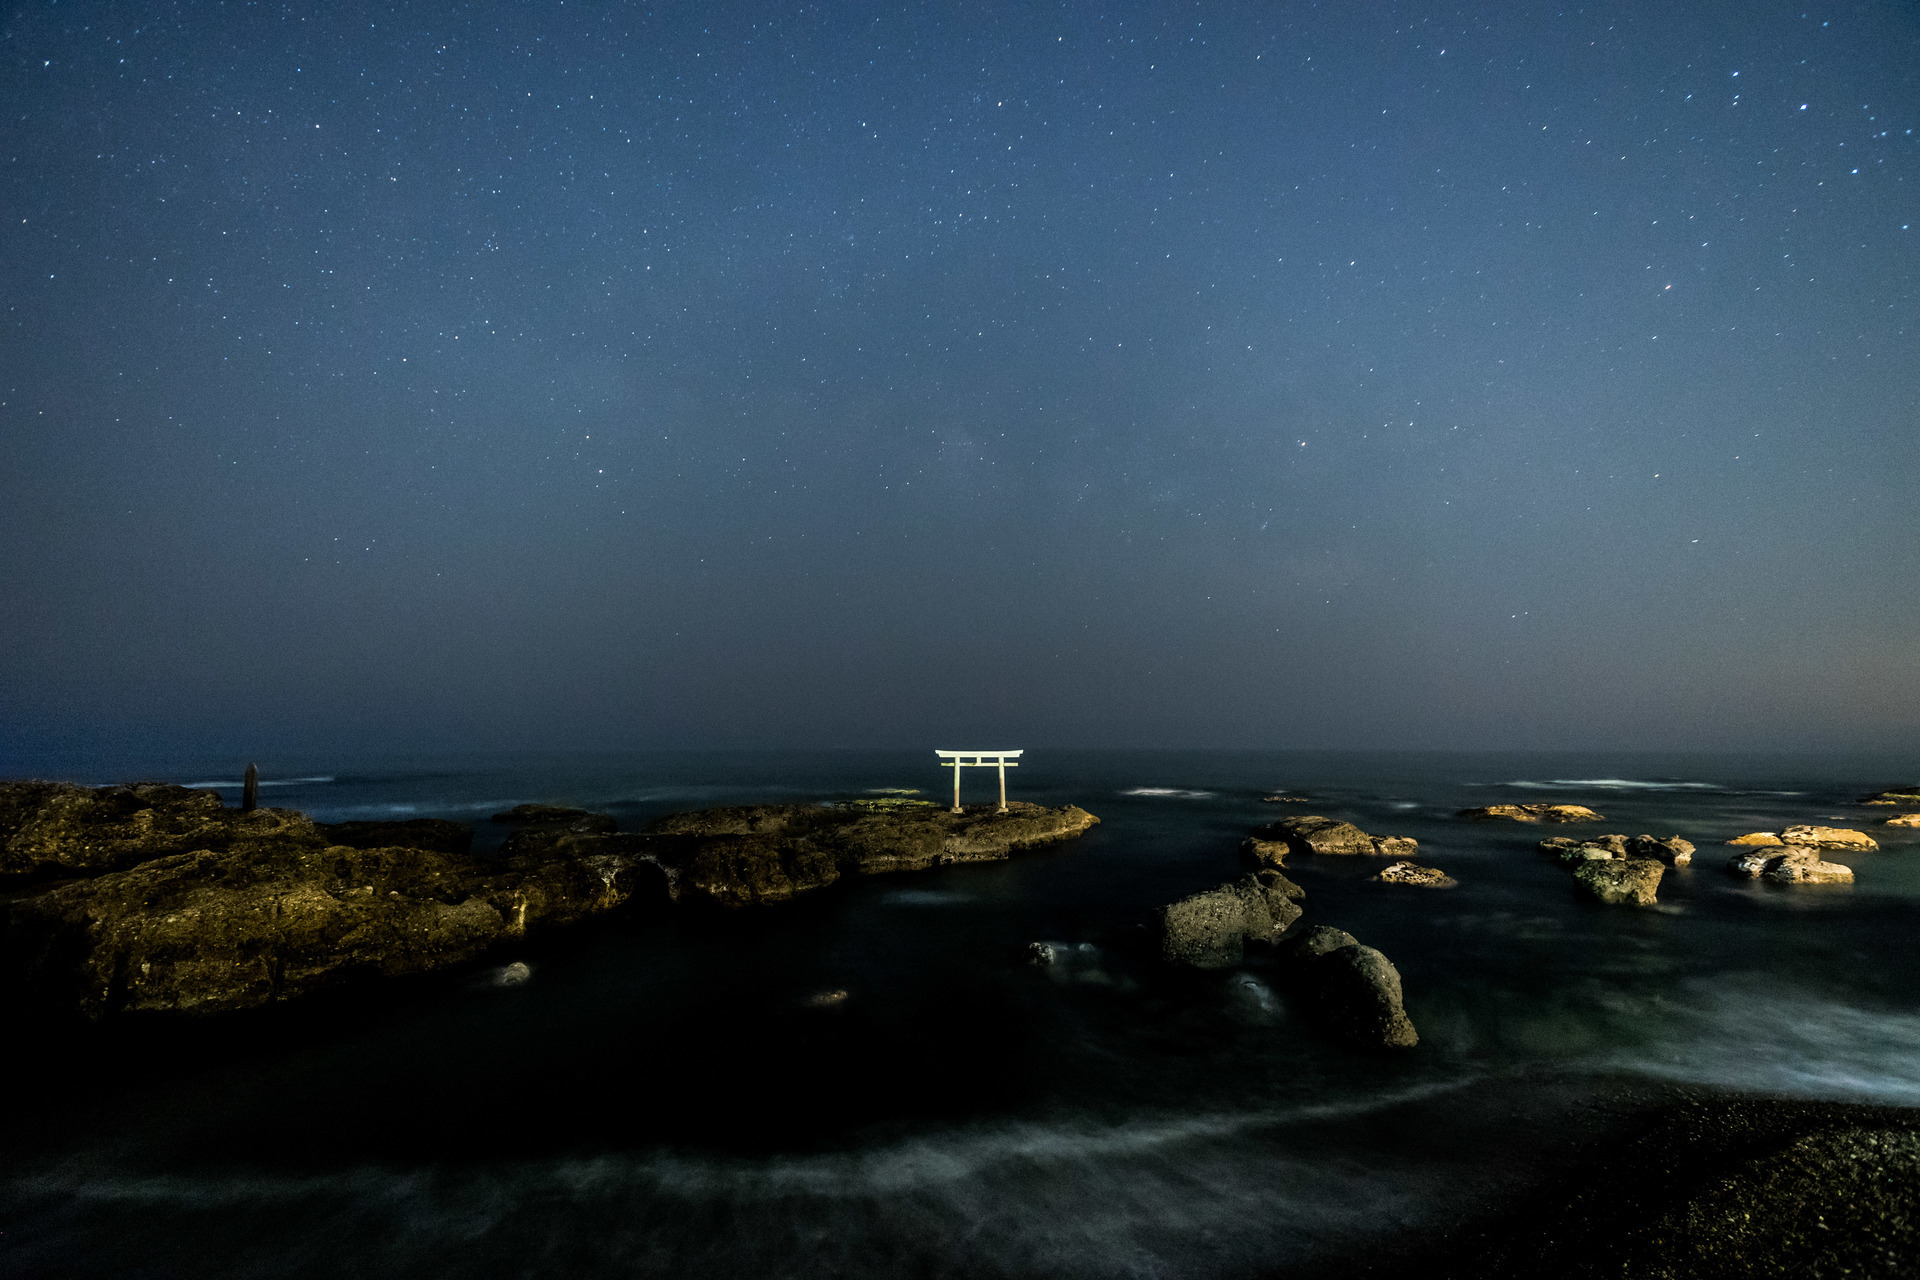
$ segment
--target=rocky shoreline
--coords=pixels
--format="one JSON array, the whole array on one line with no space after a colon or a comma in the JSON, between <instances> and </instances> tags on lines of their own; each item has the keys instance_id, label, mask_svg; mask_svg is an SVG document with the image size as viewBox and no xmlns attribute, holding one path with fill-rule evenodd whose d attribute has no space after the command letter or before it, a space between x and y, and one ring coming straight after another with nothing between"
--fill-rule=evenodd
<instances>
[{"instance_id":1,"label":"rocky shoreline","mask_svg":"<svg viewBox=\"0 0 1920 1280\"><path fill-rule=\"evenodd\" d=\"M473 962L501 945L651 901L739 908L783 901L851 875L870 875L1005 858L1015 852L1078 836L1099 820L1083 810L1011 803L1003 813L982 805L957 814L919 803L888 807L793 805L711 810L662 818L643 832L622 833L611 816L529 804L494 816L514 830L495 856L473 854L473 829L445 821L321 824L294 810L230 810L208 791L161 784L90 788L61 783L0 783L0 944L15 1002L47 1012L77 1012L89 1019L128 1014L211 1014L278 1004L347 982L429 973Z\"/></svg>"},{"instance_id":2,"label":"rocky shoreline","mask_svg":"<svg viewBox=\"0 0 1920 1280\"><path fill-rule=\"evenodd\" d=\"M1447 1280L1518 1280L1546 1275L1581 1280L1630 1276L1638 1280L1743 1280L1748 1277L1895 1277L1907 1275L1920 1250L1920 1109L1791 1099L1716 1090L1622 1084L1613 1099L1599 1102L1598 1130L1560 1160L1554 1173L1454 1224L1410 1229L1354 1258L1322 1261L1307 1271L1318 1280L1419 1276Z\"/></svg>"}]
</instances>

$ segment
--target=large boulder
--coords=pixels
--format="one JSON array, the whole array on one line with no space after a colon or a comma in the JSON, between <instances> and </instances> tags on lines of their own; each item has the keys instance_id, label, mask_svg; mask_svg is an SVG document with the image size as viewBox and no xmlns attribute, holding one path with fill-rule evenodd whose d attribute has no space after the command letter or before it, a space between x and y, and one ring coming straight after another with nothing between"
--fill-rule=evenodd
<instances>
[{"instance_id":1,"label":"large boulder","mask_svg":"<svg viewBox=\"0 0 1920 1280\"><path fill-rule=\"evenodd\" d=\"M1290 853L1347 856L1353 855L1399 857L1414 856L1418 842L1406 837L1375 837L1348 822L1317 815L1304 815L1279 820L1256 830L1243 849L1257 859L1278 864L1284 860L1284 854L1275 855L1277 846Z\"/></svg>"},{"instance_id":2,"label":"large boulder","mask_svg":"<svg viewBox=\"0 0 1920 1280\"><path fill-rule=\"evenodd\" d=\"M1802 845L1786 845L1739 854L1729 861L1728 870L1731 874L1748 878L1764 878L1776 884L1830 883L1851 883L1854 878L1852 870L1844 865L1822 861L1816 848Z\"/></svg>"},{"instance_id":3,"label":"large boulder","mask_svg":"<svg viewBox=\"0 0 1920 1280\"><path fill-rule=\"evenodd\" d=\"M1418 1034L1404 1010L1402 982L1397 970L1384 954L1360 943L1345 931L1318 925L1287 946L1284 973L1314 1019L1345 1043L1364 1049L1406 1049L1418 1044Z\"/></svg>"},{"instance_id":4,"label":"large boulder","mask_svg":"<svg viewBox=\"0 0 1920 1280\"><path fill-rule=\"evenodd\" d=\"M1655 905L1657 889L1666 868L1659 861L1637 858L1611 858L1583 861L1572 868L1572 878L1577 886L1598 901L1611 905L1629 904L1643 907Z\"/></svg>"},{"instance_id":5,"label":"large boulder","mask_svg":"<svg viewBox=\"0 0 1920 1280\"><path fill-rule=\"evenodd\" d=\"M1304 892L1278 872L1264 869L1226 885L1185 898L1161 909L1158 918L1163 958L1170 962L1205 969L1226 968L1241 962L1247 941L1271 942L1303 914L1296 901Z\"/></svg>"},{"instance_id":6,"label":"large boulder","mask_svg":"<svg viewBox=\"0 0 1920 1280\"><path fill-rule=\"evenodd\" d=\"M1776 847L1785 843L1776 832L1753 832L1728 840L1727 844L1731 846Z\"/></svg>"},{"instance_id":7,"label":"large boulder","mask_svg":"<svg viewBox=\"0 0 1920 1280\"><path fill-rule=\"evenodd\" d=\"M1815 848L1830 848L1863 851L1877 850L1879 846L1873 838L1861 831L1821 826L1798 825L1788 827L1780 833L1783 844Z\"/></svg>"},{"instance_id":8,"label":"large boulder","mask_svg":"<svg viewBox=\"0 0 1920 1280\"><path fill-rule=\"evenodd\" d=\"M1679 867L1689 865L1696 850L1693 844L1677 835L1661 838L1646 834L1634 836L1627 844L1626 855L1631 858L1642 858L1655 860L1669 866Z\"/></svg>"},{"instance_id":9,"label":"large boulder","mask_svg":"<svg viewBox=\"0 0 1920 1280\"><path fill-rule=\"evenodd\" d=\"M1572 823L1604 820L1603 816L1586 806L1563 804L1530 803L1526 804L1499 804L1461 810L1456 816L1477 820L1503 820L1533 823L1541 822Z\"/></svg>"}]
</instances>

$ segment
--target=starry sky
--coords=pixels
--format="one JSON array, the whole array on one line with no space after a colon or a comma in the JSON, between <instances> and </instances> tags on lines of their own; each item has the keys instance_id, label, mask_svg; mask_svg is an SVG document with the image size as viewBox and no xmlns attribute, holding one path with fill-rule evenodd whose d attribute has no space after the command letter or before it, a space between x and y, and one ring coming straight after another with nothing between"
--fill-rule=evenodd
<instances>
[{"instance_id":1,"label":"starry sky","mask_svg":"<svg viewBox=\"0 0 1920 1280\"><path fill-rule=\"evenodd\" d=\"M747 746L1603 747L1920 750L1920 200L1920 10L1910 3L1114 3L1110 4L132 3L18 0L0 24L0 758L107 740L342 751Z\"/></svg>"}]
</instances>

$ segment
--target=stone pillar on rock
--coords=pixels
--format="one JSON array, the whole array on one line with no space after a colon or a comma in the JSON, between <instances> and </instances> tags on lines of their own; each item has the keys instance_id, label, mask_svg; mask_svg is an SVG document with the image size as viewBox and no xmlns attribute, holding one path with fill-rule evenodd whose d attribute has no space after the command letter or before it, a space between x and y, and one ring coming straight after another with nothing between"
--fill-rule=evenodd
<instances>
[{"instance_id":1,"label":"stone pillar on rock","mask_svg":"<svg viewBox=\"0 0 1920 1280\"><path fill-rule=\"evenodd\" d=\"M244 775L241 812L251 812L256 809L258 797L258 774L257 765L249 762Z\"/></svg>"}]
</instances>

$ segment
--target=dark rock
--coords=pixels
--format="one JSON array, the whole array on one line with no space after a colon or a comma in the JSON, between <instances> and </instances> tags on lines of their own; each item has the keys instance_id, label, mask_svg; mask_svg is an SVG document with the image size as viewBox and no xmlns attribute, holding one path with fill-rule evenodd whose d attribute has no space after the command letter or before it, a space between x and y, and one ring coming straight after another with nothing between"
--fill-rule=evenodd
<instances>
[{"instance_id":1,"label":"dark rock","mask_svg":"<svg viewBox=\"0 0 1920 1280\"><path fill-rule=\"evenodd\" d=\"M1580 862L1573 869L1573 878L1576 885L1600 902L1612 905L1632 904L1645 907L1655 905L1657 888L1666 868L1661 863L1649 859L1610 858Z\"/></svg>"},{"instance_id":2,"label":"dark rock","mask_svg":"<svg viewBox=\"0 0 1920 1280\"><path fill-rule=\"evenodd\" d=\"M1626 855L1631 858L1648 858L1673 867L1688 866L1696 849L1693 844L1677 835L1661 839L1645 833L1632 838L1627 844Z\"/></svg>"},{"instance_id":3,"label":"dark rock","mask_svg":"<svg viewBox=\"0 0 1920 1280\"><path fill-rule=\"evenodd\" d=\"M1291 846L1284 841L1263 839L1257 836L1248 836L1242 842L1240 850L1244 858L1250 861L1277 867L1284 866L1287 855L1291 852Z\"/></svg>"},{"instance_id":4,"label":"dark rock","mask_svg":"<svg viewBox=\"0 0 1920 1280\"><path fill-rule=\"evenodd\" d=\"M388 847L406 847L448 853L465 853L470 851L474 835L471 825L438 819L415 819L402 821L359 821L314 824L326 844L365 849Z\"/></svg>"},{"instance_id":5,"label":"dark rock","mask_svg":"<svg viewBox=\"0 0 1920 1280\"><path fill-rule=\"evenodd\" d=\"M1456 815L1466 819L1567 823L1605 820L1603 816L1586 806L1559 804L1532 803L1519 805L1501 804L1461 810Z\"/></svg>"},{"instance_id":6,"label":"dark rock","mask_svg":"<svg viewBox=\"0 0 1920 1280\"><path fill-rule=\"evenodd\" d=\"M647 851L666 871L673 898L696 897L731 907L782 900L833 882L844 874L880 874L972 862L1002 860L1017 852L1076 837L1099 821L1074 805L1056 809L1011 801L1003 814L988 806L968 807L961 815L936 807L877 812L805 805L722 808L664 817L647 828Z\"/></svg>"},{"instance_id":7,"label":"dark rock","mask_svg":"<svg viewBox=\"0 0 1920 1280\"><path fill-rule=\"evenodd\" d=\"M1227 967L1241 962L1247 941L1273 941L1303 913L1293 900L1304 893L1276 871L1262 870L1219 888L1190 896L1161 909L1159 919L1163 957L1170 962L1206 969Z\"/></svg>"},{"instance_id":8,"label":"dark rock","mask_svg":"<svg viewBox=\"0 0 1920 1280\"><path fill-rule=\"evenodd\" d=\"M1350 823L1318 815L1280 819L1256 830L1251 841L1242 846L1250 855L1271 862L1282 860L1262 851L1263 845L1278 844L1295 854L1390 856L1407 857L1417 848L1417 842L1406 838L1381 838L1372 836Z\"/></svg>"},{"instance_id":9,"label":"dark rock","mask_svg":"<svg viewBox=\"0 0 1920 1280\"><path fill-rule=\"evenodd\" d=\"M1357 942L1349 933L1326 926L1316 926L1286 947L1287 975L1315 1020L1344 1042L1365 1049L1405 1049L1418 1044L1418 1034L1404 1011L1402 983L1396 968L1381 951Z\"/></svg>"},{"instance_id":10,"label":"dark rock","mask_svg":"<svg viewBox=\"0 0 1920 1280\"><path fill-rule=\"evenodd\" d=\"M546 827L569 826L586 823L595 830L610 833L618 829L617 821L607 816L583 809L526 802L502 813L492 814L489 821L506 825L525 825Z\"/></svg>"}]
</instances>

